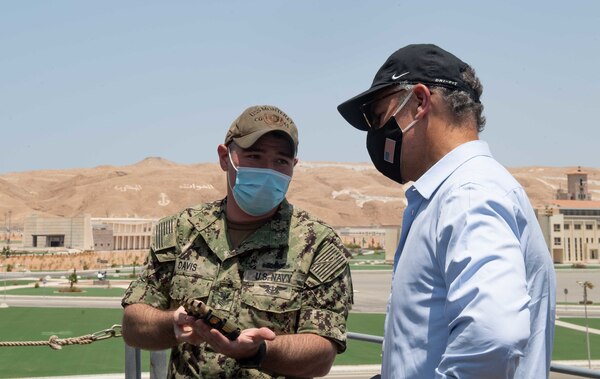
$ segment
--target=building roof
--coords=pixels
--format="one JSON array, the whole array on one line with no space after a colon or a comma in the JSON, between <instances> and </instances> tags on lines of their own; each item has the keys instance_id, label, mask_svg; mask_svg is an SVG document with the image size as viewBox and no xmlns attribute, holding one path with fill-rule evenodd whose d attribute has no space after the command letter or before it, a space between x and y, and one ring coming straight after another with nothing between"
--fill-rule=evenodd
<instances>
[{"instance_id":1,"label":"building roof","mask_svg":"<svg viewBox=\"0 0 600 379\"><path fill-rule=\"evenodd\" d=\"M584 171L582 171L580 165L577 169L577 170L572 171L565 173L568 175L576 175L576 174L580 175L582 174L587 175L588 173Z\"/></svg>"},{"instance_id":2,"label":"building roof","mask_svg":"<svg viewBox=\"0 0 600 379\"><path fill-rule=\"evenodd\" d=\"M556 206L560 208L567 209L600 209L600 201L584 200L553 200L547 204L551 206Z\"/></svg>"}]
</instances>

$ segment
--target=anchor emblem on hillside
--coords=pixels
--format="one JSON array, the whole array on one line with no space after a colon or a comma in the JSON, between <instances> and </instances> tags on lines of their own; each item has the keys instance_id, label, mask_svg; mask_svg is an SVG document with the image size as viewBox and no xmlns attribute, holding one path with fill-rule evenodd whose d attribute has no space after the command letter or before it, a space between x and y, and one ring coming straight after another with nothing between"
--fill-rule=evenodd
<instances>
[{"instance_id":1,"label":"anchor emblem on hillside","mask_svg":"<svg viewBox=\"0 0 600 379\"><path fill-rule=\"evenodd\" d=\"M160 193L160 199L158 202L159 205L162 206L167 206L171 202L168 197L165 193Z\"/></svg>"}]
</instances>

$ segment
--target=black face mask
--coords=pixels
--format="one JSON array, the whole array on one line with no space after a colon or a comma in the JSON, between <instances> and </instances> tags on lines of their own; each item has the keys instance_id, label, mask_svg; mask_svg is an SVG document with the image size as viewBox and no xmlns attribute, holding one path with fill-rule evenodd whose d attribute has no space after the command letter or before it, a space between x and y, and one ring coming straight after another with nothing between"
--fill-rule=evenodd
<instances>
[{"instance_id":1,"label":"black face mask","mask_svg":"<svg viewBox=\"0 0 600 379\"><path fill-rule=\"evenodd\" d=\"M402 178L400 165L402 140L403 134L394 116L392 116L381 128L375 129L370 129L367 134L366 146L372 161L378 171L388 178L401 184L407 183Z\"/></svg>"}]
</instances>

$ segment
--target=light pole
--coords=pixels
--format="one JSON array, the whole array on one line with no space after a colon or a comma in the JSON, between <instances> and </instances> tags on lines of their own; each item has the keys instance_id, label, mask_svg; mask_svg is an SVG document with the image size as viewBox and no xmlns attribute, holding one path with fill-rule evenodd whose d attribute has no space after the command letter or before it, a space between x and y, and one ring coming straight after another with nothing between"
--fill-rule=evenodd
<instances>
[{"instance_id":1,"label":"light pole","mask_svg":"<svg viewBox=\"0 0 600 379\"><path fill-rule=\"evenodd\" d=\"M9 307L6 301L6 274L5 272L4 279L4 300L1 304L0 302L0 308L7 308ZM2 264L0 264L0 268L5 266Z\"/></svg>"},{"instance_id":2,"label":"light pole","mask_svg":"<svg viewBox=\"0 0 600 379\"><path fill-rule=\"evenodd\" d=\"M578 284L583 287L584 294L583 295L584 308L584 312L586 323L586 341L587 345L588 363L588 368L591 369L591 356L589 336L588 320L587 311L587 288L591 289L593 288L593 284L591 282L587 281L583 282L579 281L577 281Z\"/></svg>"}]
</instances>

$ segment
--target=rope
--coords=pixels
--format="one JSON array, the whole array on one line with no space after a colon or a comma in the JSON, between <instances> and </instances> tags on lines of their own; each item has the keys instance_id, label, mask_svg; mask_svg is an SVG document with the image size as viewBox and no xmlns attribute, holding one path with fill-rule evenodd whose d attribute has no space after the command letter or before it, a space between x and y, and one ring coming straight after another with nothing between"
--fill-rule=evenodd
<instances>
[{"instance_id":1,"label":"rope","mask_svg":"<svg viewBox=\"0 0 600 379\"><path fill-rule=\"evenodd\" d=\"M50 337L48 341L6 341L4 342L0 341L0 347L32 346L48 346L55 350L61 350L62 346L80 344L78 345L90 344L97 341L113 337L121 337L121 325L113 325L112 327L95 333L82 336L63 339L60 339L54 335Z\"/></svg>"}]
</instances>

